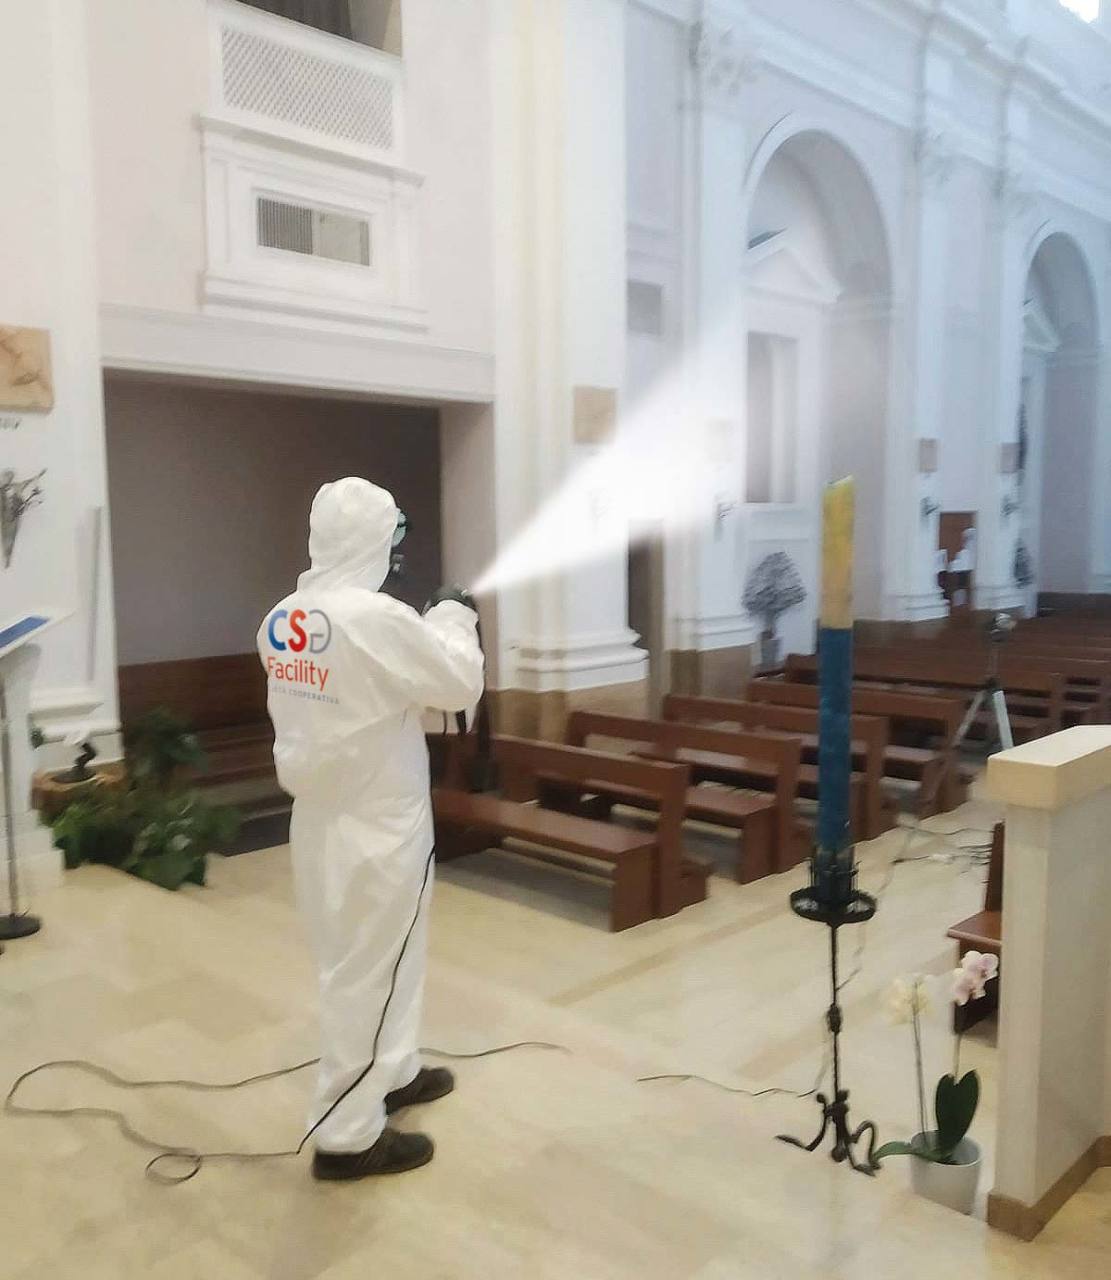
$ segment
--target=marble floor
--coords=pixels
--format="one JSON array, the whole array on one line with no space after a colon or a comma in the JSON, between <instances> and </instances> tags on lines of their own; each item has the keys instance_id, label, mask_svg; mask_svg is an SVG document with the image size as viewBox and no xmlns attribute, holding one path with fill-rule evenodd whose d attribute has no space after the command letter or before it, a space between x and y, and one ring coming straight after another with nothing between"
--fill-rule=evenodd
<instances>
[{"instance_id":1,"label":"marble floor","mask_svg":"<svg viewBox=\"0 0 1111 1280\"><path fill-rule=\"evenodd\" d=\"M1023 1245L910 1195L906 1165L892 1160L874 1182L774 1141L780 1131L811 1134L816 1103L778 1094L755 1100L695 1082L636 1083L638 1075L693 1072L736 1086L809 1090L822 1066L826 935L792 918L785 901L802 872L742 887L719 875L706 904L617 936L606 932L604 900L592 884L487 853L444 869L436 890L426 1043L462 1053L525 1038L560 1042L569 1052L528 1050L456 1064L460 1087L452 1097L405 1121L435 1135L438 1156L426 1170L364 1185L314 1185L306 1158L208 1165L188 1184L168 1189L143 1178L147 1157L105 1120L0 1118L0 1274L4 1279L297 1280L462 1280L479 1279L793 1280L797 1277L1088 1278L1111 1270L1111 1169L1096 1176L1034 1244ZM83 868L36 904L47 924L40 936L10 945L0 961L0 1080L47 1058L88 1057L126 1075L228 1080L295 1062L314 1052L312 980L291 905L287 849L214 860L209 888L169 894L104 868ZM945 972L953 963L944 928L978 907L984 871L965 860L936 861L952 844L920 838L893 874L845 995L848 1077L855 1115L875 1118L887 1138L915 1129L909 1031L888 1024L882 993L896 975ZM169 1143L267 1151L297 1144L309 1080L290 1076L235 1093L125 1092L69 1069L30 1080L24 1102L124 1108L135 1127ZM966 1040L963 1062L981 1069L986 1095L976 1127L990 1175L995 1074L991 1031ZM906 838L896 832L860 849L866 886L880 886ZM994 814L975 801L934 824L973 844ZM931 1070L944 1070L951 1050L940 1008L927 1031ZM846 973L855 968L860 940L847 935ZM729 847L703 840L727 867Z\"/></svg>"}]
</instances>

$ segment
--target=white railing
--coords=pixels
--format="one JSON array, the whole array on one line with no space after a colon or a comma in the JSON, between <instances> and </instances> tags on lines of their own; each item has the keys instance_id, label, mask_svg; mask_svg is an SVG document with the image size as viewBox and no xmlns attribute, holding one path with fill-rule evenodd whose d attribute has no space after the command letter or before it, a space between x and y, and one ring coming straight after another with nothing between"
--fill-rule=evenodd
<instances>
[{"instance_id":1,"label":"white railing","mask_svg":"<svg viewBox=\"0 0 1111 1280\"><path fill-rule=\"evenodd\" d=\"M383 52L229 0L208 0L211 63L210 113L228 122L367 158L399 163L403 154L403 75L401 59Z\"/></svg>"}]
</instances>

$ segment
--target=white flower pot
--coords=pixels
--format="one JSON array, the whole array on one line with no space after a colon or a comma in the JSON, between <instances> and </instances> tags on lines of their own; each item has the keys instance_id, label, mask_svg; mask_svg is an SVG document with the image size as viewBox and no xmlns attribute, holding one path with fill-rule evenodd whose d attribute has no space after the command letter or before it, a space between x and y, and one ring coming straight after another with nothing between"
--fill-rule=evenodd
<instances>
[{"instance_id":1,"label":"white flower pot","mask_svg":"<svg viewBox=\"0 0 1111 1280\"><path fill-rule=\"evenodd\" d=\"M912 1187L917 1194L966 1215L972 1213L978 1188L981 1165L981 1153L978 1145L966 1136L955 1148L952 1164L941 1164L916 1156L910 1157ZM916 1134L910 1142L913 1146L924 1145L923 1134ZM931 1140L934 1136L932 1132L925 1137Z\"/></svg>"}]
</instances>

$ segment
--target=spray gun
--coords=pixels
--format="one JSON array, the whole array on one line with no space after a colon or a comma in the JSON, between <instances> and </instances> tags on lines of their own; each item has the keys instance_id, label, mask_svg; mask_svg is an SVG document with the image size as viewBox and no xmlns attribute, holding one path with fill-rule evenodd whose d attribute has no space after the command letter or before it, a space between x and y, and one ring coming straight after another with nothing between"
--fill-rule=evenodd
<instances>
[{"instance_id":1,"label":"spray gun","mask_svg":"<svg viewBox=\"0 0 1111 1280\"><path fill-rule=\"evenodd\" d=\"M474 714L475 754L465 763L465 773L469 792L479 793L493 790L497 784L496 771L491 748L491 732L487 692L485 684ZM438 589L426 604L424 612L445 601L453 601L473 610L476 615L476 633L480 650L485 653L477 603L470 591L458 586L445 586ZM465 712L456 712L457 734L462 741L469 735Z\"/></svg>"}]
</instances>

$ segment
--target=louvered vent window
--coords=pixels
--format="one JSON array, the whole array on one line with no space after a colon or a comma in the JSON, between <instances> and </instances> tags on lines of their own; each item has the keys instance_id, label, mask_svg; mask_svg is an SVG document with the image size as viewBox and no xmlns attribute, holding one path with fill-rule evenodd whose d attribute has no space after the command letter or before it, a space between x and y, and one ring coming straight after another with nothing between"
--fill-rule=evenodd
<instances>
[{"instance_id":1,"label":"louvered vent window","mask_svg":"<svg viewBox=\"0 0 1111 1280\"><path fill-rule=\"evenodd\" d=\"M367 219L263 197L257 201L257 241L259 246L362 266L370 266L370 228Z\"/></svg>"}]
</instances>

